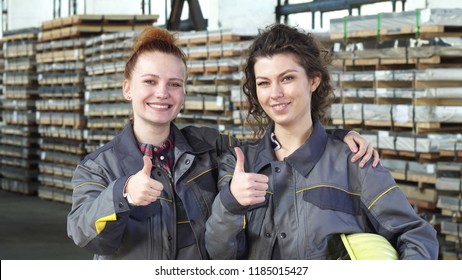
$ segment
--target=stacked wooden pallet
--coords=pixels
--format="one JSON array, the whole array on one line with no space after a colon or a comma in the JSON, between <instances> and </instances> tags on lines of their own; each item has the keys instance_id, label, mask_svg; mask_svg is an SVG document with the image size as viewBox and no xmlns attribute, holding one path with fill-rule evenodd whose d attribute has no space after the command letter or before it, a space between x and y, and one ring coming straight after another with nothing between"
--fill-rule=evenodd
<instances>
[{"instance_id":1,"label":"stacked wooden pallet","mask_svg":"<svg viewBox=\"0 0 462 280\"><path fill-rule=\"evenodd\" d=\"M178 40L183 49L188 56L188 74L187 95L183 109L176 120L181 126L192 124L199 126L209 126L218 129L224 133L238 134L244 138L242 120L236 113L243 109L240 94L231 93L241 86L242 76L241 67L246 50L251 42L248 36L240 35L232 30L218 30L216 31L196 31L180 33Z\"/></svg>"},{"instance_id":2,"label":"stacked wooden pallet","mask_svg":"<svg viewBox=\"0 0 462 280\"><path fill-rule=\"evenodd\" d=\"M128 60L135 37L140 33L137 31L124 31L110 34L104 34L87 40L85 49L86 65L86 69L87 75L85 79L85 86L86 90L85 99L85 114L87 121L88 134L86 146L87 152L91 152L114 137L121 129L132 114L131 105L124 99L122 91L122 82L124 78L124 72L125 64Z\"/></svg>"},{"instance_id":3,"label":"stacked wooden pallet","mask_svg":"<svg viewBox=\"0 0 462 280\"><path fill-rule=\"evenodd\" d=\"M331 107L332 124L360 130L380 152L385 166L390 170L416 211L432 223L445 241L441 247L440 256L444 259L461 258L462 247L460 241L462 237L462 231L453 230L460 227L462 193L460 177L460 165L462 153L462 83L460 79L462 72L462 41L460 37L462 29L460 10L430 10L398 14L381 14L380 16L348 17L342 20L333 20L331 38L338 41L333 45L334 53L334 65L341 71L335 72L333 76L337 83L337 103ZM378 28L373 32L369 30L372 21ZM416 21L418 13L426 14ZM446 178L451 173L450 179Z\"/></svg>"},{"instance_id":4,"label":"stacked wooden pallet","mask_svg":"<svg viewBox=\"0 0 462 280\"><path fill-rule=\"evenodd\" d=\"M3 81L4 89L2 107L2 115L3 123L0 127L1 131L0 135L1 179L1 189L26 194L37 194L37 178L38 173L37 169L39 157L38 150L38 138L36 120L35 100L37 99L37 82L35 56L38 28L27 28L4 33L3 42L3 51L5 62Z\"/></svg>"},{"instance_id":5,"label":"stacked wooden pallet","mask_svg":"<svg viewBox=\"0 0 462 280\"><path fill-rule=\"evenodd\" d=\"M40 40L45 41L57 40L67 38L77 38L97 36L103 33L108 33L135 30L141 30L157 21L159 15L74 15L70 16L46 21L42 22L42 30Z\"/></svg>"}]
</instances>

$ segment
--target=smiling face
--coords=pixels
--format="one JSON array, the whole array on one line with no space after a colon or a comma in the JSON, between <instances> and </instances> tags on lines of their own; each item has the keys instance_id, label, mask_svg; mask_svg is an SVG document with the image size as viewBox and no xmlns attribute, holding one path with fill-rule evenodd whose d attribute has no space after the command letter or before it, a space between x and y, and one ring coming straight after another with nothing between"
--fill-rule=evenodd
<instances>
[{"instance_id":1,"label":"smiling face","mask_svg":"<svg viewBox=\"0 0 462 280\"><path fill-rule=\"evenodd\" d=\"M182 60L174 55L155 51L151 52L146 52L140 55L133 70L130 80L125 80L123 84L124 95L127 100L131 100L133 109L135 128L146 125L157 127L163 127L170 126L170 122L174 120L180 111L184 100L185 90L186 69Z\"/></svg>"},{"instance_id":2,"label":"smiling face","mask_svg":"<svg viewBox=\"0 0 462 280\"><path fill-rule=\"evenodd\" d=\"M279 126L284 127L289 129L312 124L311 113L311 102L312 92L316 90L320 81L319 77L309 79L303 67L297 61L294 55L289 53L283 53L274 55L270 57L259 57L255 63L256 91L259 103L266 114L269 117Z\"/></svg>"}]
</instances>

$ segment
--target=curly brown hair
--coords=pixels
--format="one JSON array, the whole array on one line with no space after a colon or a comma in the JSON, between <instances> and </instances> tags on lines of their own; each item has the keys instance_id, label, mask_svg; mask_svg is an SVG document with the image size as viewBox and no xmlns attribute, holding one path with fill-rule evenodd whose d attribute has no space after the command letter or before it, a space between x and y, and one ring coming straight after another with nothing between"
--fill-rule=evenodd
<instances>
[{"instance_id":1,"label":"curly brown hair","mask_svg":"<svg viewBox=\"0 0 462 280\"><path fill-rule=\"evenodd\" d=\"M272 121L266 114L259 103L257 95L255 72L255 64L260 57L270 57L277 54L286 53L293 54L296 58L298 63L305 69L309 79L316 77L320 78L321 82L318 88L313 92L311 106L311 115L313 119L317 119L324 123L327 121L327 111L329 107L333 102L335 98L334 89L332 85L328 66L330 62L329 52L323 48L322 44L311 34L283 24L273 24L260 31L249 48L249 52L245 67L245 78L243 86L243 90L250 104L247 117L248 123L253 124L254 136L260 138L264 133L268 125Z\"/></svg>"}]
</instances>

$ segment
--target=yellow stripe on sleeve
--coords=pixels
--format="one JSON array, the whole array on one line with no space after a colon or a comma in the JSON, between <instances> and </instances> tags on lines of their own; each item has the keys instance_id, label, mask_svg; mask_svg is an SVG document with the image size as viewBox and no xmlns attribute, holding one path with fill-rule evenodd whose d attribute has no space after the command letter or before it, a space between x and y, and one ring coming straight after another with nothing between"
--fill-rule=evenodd
<instances>
[{"instance_id":1,"label":"yellow stripe on sleeve","mask_svg":"<svg viewBox=\"0 0 462 280\"><path fill-rule=\"evenodd\" d=\"M398 186L393 186L391 187L378 196L368 207L368 209L372 209L370 208L382 197L387 193L391 191L392 189L399 188Z\"/></svg>"}]
</instances>

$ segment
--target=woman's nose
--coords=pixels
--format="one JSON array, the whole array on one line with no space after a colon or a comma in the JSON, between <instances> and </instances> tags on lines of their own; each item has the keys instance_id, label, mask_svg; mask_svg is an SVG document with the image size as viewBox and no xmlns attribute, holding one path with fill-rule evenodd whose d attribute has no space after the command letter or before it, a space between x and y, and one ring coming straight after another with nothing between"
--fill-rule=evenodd
<instances>
[{"instance_id":1,"label":"woman's nose","mask_svg":"<svg viewBox=\"0 0 462 280\"><path fill-rule=\"evenodd\" d=\"M271 97L274 98L279 98L283 96L284 96L283 88L280 84L276 83L273 83L273 86L271 92Z\"/></svg>"},{"instance_id":2,"label":"woman's nose","mask_svg":"<svg viewBox=\"0 0 462 280\"><path fill-rule=\"evenodd\" d=\"M169 97L168 89L167 85L160 84L158 85L160 86L156 87L154 95L158 98L163 99L165 99Z\"/></svg>"}]
</instances>

